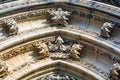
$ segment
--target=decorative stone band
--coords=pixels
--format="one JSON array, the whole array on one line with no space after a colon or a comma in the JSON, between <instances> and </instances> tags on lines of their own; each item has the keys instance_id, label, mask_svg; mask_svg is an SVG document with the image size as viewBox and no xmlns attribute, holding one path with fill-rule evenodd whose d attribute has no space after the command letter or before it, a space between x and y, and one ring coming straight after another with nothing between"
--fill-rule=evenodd
<instances>
[{"instance_id":1,"label":"decorative stone band","mask_svg":"<svg viewBox=\"0 0 120 80\"><path fill-rule=\"evenodd\" d=\"M19 40L19 37L17 35L17 40L14 41L13 40L13 39L10 40L1 44L2 48L1 46L1 49L6 49L6 45L9 49L9 47L14 46L16 46L12 48L8 50L6 50L2 52L1 51L0 58L4 60L5 60L15 56L19 54L21 54L29 51L33 51L33 49L34 45L38 44L39 46L42 42L46 43L46 40L48 43L50 39L46 38L47 39L43 38L42 40L42 38L39 40L40 39L30 42L28 42L18 46L17 46L14 45L20 44L29 40L33 39L33 38L48 37L56 35L64 35L64 33L67 34L65 33L70 34L65 36L70 36L71 38L78 39L85 41L87 43L80 43L82 44L90 49L91 49L100 55L102 55L109 58L114 61L117 62L119 62L120 61L119 56L119 48L117 51L117 48L113 46L111 48L111 44L108 44L106 42L101 42L100 40L90 40L91 39L93 39L89 36L84 35L83 37L83 34L78 35L76 32L71 32L73 31L58 29L60 30L56 29L58 30L54 29L52 29L52 31L50 30L48 30L46 34L45 30L44 32L41 32L41 34L32 34L34 37L31 36L31 38L29 35L28 39L26 36L24 39L25 34L22 38L22 35L21 35ZM94 44L95 45L97 45L98 48L93 47ZM92 46L88 45L88 43L89 43L93 44ZM23 40L20 40L21 38L22 39L23 37ZM90 41L87 41L89 38ZM12 40L13 42L9 42ZM45 35L48 34L50 35ZM92 41L94 42L89 42ZM39 33L39 31L37 32ZM85 39L86 37L87 39ZM107 44L103 44L105 43ZM61 46L62 48L62 45ZM109 51L111 52L108 52ZM112 54L113 53L115 54Z\"/></svg>"},{"instance_id":2,"label":"decorative stone band","mask_svg":"<svg viewBox=\"0 0 120 80\"><path fill-rule=\"evenodd\" d=\"M29 75L28 79L29 78L30 78L31 75L31 77L36 75L35 74L37 75L38 71L40 74L39 69L40 71L47 70L51 69L49 68L53 68L53 69L59 66L62 66L60 67L64 68L66 69L62 69L66 71L66 70L70 72L71 73L77 72L75 73L79 74L79 75L76 76L80 77L80 75L81 72L85 74L86 74L86 78L88 75L90 79L91 78L95 80L99 80L97 79L101 80L105 80L106 78L98 74L93 71L91 71L91 70L76 64L67 62L60 60L53 61L51 60L47 60L46 62L42 63L40 61L35 63L35 64L30 65L23 68L24 69L19 70L13 74L12 74L4 79L5 80L11 79L12 80L21 80L24 76L25 75ZM30 75L34 70L34 73L36 70L36 73L33 75L34 74ZM26 77L25 77L26 79L28 78ZM65 68L67 67L67 69ZM45 72L47 72L45 71L43 71ZM50 71L47 71L48 72Z\"/></svg>"},{"instance_id":3,"label":"decorative stone band","mask_svg":"<svg viewBox=\"0 0 120 80\"><path fill-rule=\"evenodd\" d=\"M32 10L34 11L24 12L20 13L8 16L1 18L0 19L0 24L5 20L11 18L12 18L18 22L21 22L25 20L29 19L29 20L33 18L33 19L39 17L47 16L50 14L48 12L52 10L56 10L56 8L46 8L46 9ZM89 13L81 11L74 10L70 10L71 14L71 15L80 17L84 17L89 19L89 18L97 21L104 22L108 20L107 18L94 14ZM119 24L117 21L116 24ZM115 22L114 20L113 22Z\"/></svg>"},{"instance_id":4,"label":"decorative stone band","mask_svg":"<svg viewBox=\"0 0 120 80\"><path fill-rule=\"evenodd\" d=\"M106 4L94 1L86 0L28 0L30 1L26 0L20 0L18 1L11 2L9 3L1 4L0 7L0 14L6 13L6 12L22 8L27 7L38 5L51 3L62 2L73 4L82 6L87 7L94 9L95 9L106 12L112 14L119 16L120 16L120 8Z\"/></svg>"}]
</instances>

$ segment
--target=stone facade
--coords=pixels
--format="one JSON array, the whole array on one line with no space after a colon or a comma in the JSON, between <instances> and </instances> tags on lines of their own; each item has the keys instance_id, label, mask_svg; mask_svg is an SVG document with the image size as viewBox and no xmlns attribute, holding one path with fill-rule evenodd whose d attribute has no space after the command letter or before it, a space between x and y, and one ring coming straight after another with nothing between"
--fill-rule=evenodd
<instances>
[{"instance_id":1,"label":"stone facade","mask_svg":"<svg viewBox=\"0 0 120 80\"><path fill-rule=\"evenodd\" d=\"M120 32L120 21L119 17L120 17L119 13L120 13L119 8L108 5L94 1L84 0L65 0L61 1L57 0L20 0L9 3L5 3L4 6L0 3L0 29L1 27L0 34L0 59L1 67L0 78L6 80L15 80L44 79L48 78L49 79L83 80L83 79L88 80L108 80L112 79L119 80L120 47L119 43L120 36L119 38Z\"/></svg>"}]
</instances>

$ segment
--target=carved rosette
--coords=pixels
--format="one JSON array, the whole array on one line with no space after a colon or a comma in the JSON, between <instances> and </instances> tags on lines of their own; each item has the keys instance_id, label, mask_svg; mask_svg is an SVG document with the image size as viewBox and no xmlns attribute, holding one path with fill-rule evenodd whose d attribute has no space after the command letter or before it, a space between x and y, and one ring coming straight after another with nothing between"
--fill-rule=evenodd
<instances>
[{"instance_id":1,"label":"carved rosette","mask_svg":"<svg viewBox=\"0 0 120 80\"><path fill-rule=\"evenodd\" d=\"M8 68L5 62L1 60L0 61L0 78L4 77L7 73L8 72Z\"/></svg>"}]
</instances>

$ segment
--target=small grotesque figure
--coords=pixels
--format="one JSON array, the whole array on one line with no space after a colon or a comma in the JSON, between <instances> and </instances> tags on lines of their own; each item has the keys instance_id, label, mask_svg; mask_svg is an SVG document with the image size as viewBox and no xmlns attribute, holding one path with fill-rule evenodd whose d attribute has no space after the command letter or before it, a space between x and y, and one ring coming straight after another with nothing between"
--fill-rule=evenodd
<instances>
[{"instance_id":1,"label":"small grotesque figure","mask_svg":"<svg viewBox=\"0 0 120 80\"><path fill-rule=\"evenodd\" d=\"M51 11L50 14L54 17L52 19L54 24L57 25L61 25L66 27L70 25L68 23L67 20L70 20L66 17L70 15L70 12L66 11L64 11L60 8L59 7L57 11Z\"/></svg>"},{"instance_id":2,"label":"small grotesque figure","mask_svg":"<svg viewBox=\"0 0 120 80\"><path fill-rule=\"evenodd\" d=\"M120 63L117 63L113 64L113 65L110 71L110 78L113 80L120 80Z\"/></svg>"},{"instance_id":3,"label":"small grotesque figure","mask_svg":"<svg viewBox=\"0 0 120 80\"><path fill-rule=\"evenodd\" d=\"M70 57L74 58L75 59L79 59L80 51L82 50L83 46L79 44L74 44L71 49L70 52Z\"/></svg>"},{"instance_id":4,"label":"small grotesque figure","mask_svg":"<svg viewBox=\"0 0 120 80\"><path fill-rule=\"evenodd\" d=\"M106 38L110 38L111 36L110 37L112 29L114 26L115 25L109 22L105 22L101 28L101 31L100 36Z\"/></svg>"},{"instance_id":5,"label":"small grotesque figure","mask_svg":"<svg viewBox=\"0 0 120 80\"><path fill-rule=\"evenodd\" d=\"M10 19L5 19L4 22L3 22L5 27L9 34L9 35L13 35L18 33L18 27L16 21L12 18L8 18Z\"/></svg>"},{"instance_id":6,"label":"small grotesque figure","mask_svg":"<svg viewBox=\"0 0 120 80\"><path fill-rule=\"evenodd\" d=\"M3 60L0 60L0 78L4 77L8 72L8 68L6 64Z\"/></svg>"},{"instance_id":7,"label":"small grotesque figure","mask_svg":"<svg viewBox=\"0 0 120 80\"><path fill-rule=\"evenodd\" d=\"M41 58L48 57L49 51L47 45L45 43L41 43L39 46L35 46L34 52L37 53L39 53L40 57Z\"/></svg>"}]
</instances>

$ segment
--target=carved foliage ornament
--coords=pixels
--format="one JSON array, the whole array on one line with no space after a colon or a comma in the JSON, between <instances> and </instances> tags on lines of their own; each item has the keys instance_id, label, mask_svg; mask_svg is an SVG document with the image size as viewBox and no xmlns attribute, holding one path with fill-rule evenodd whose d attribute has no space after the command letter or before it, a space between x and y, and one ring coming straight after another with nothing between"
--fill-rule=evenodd
<instances>
[{"instance_id":1,"label":"carved foliage ornament","mask_svg":"<svg viewBox=\"0 0 120 80\"><path fill-rule=\"evenodd\" d=\"M111 33L114 26L115 25L109 22L105 22L101 28L101 31L100 36L106 38L110 38L111 37Z\"/></svg>"},{"instance_id":2,"label":"carved foliage ornament","mask_svg":"<svg viewBox=\"0 0 120 80\"><path fill-rule=\"evenodd\" d=\"M113 64L113 65L110 71L110 78L113 80L120 80L120 63L117 63Z\"/></svg>"},{"instance_id":3,"label":"carved foliage ornament","mask_svg":"<svg viewBox=\"0 0 120 80\"><path fill-rule=\"evenodd\" d=\"M49 11L50 15L54 16L50 19L53 21L54 25L61 25L67 27L69 25L67 21L70 20L66 17L70 15L70 12L66 11L64 11L60 8L59 7L57 11L51 11L50 12Z\"/></svg>"},{"instance_id":4,"label":"carved foliage ornament","mask_svg":"<svg viewBox=\"0 0 120 80\"><path fill-rule=\"evenodd\" d=\"M4 61L0 60L0 78L6 75L8 71L8 68Z\"/></svg>"},{"instance_id":5,"label":"carved foliage ornament","mask_svg":"<svg viewBox=\"0 0 120 80\"><path fill-rule=\"evenodd\" d=\"M39 45L34 45L33 48L34 53L38 53L40 56L40 58L48 57L49 52L48 47L46 44L47 43L42 43Z\"/></svg>"},{"instance_id":6,"label":"carved foliage ornament","mask_svg":"<svg viewBox=\"0 0 120 80\"><path fill-rule=\"evenodd\" d=\"M7 30L9 35L13 35L18 33L18 29L17 22L12 18L7 18L9 19L5 19L2 21L3 27L4 29L5 27L6 32Z\"/></svg>"},{"instance_id":7,"label":"carved foliage ornament","mask_svg":"<svg viewBox=\"0 0 120 80\"><path fill-rule=\"evenodd\" d=\"M75 59L79 59L80 53L81 49L82 51L83 46L78 44L74 44L71 49L70 52L70 57L74 58Z\"/></svg>"}]
</instances>

